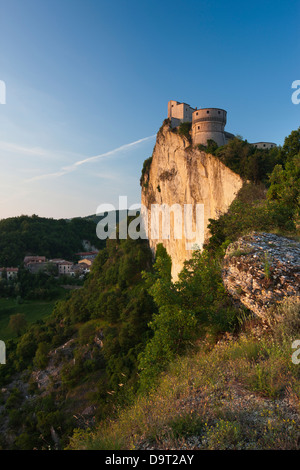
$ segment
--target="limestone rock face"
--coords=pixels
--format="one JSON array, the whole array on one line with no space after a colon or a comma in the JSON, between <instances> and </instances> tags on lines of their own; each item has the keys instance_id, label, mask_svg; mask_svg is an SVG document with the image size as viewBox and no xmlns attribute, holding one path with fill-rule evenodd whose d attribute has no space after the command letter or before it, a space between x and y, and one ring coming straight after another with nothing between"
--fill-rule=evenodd
<instances>
[{"instance_id":1,"label":"limestone rock face","mask_svg":"<svg viewBox=\"0 0 300 470\"><path fill-rule=\"evenodd\" d=\"M224 260L223 272L222 275L224 284L230 294L248 308L256 315L264 318L269 307L283 300L288 297L292 297L296 300L300 300L300 243L290 239L272 234L266 233L253 233L241 238L236 242L228 246Z\"/></svg>"},{"instance_id":2,"label":"limestone rock face","mask_svg":"<svg viewBox=\"0 0 300 470\"><path fill-rule=\"evenodd\" d=\"M154 252L158 244L162 242L172 259L172 278L176 280L185 260L191 257L194 244L201 248L205 238L209 238L209 232L207 228L209 218L216 218L227 210L243 183L241 177L229 169L217 158L200 150L196 147L191 147L189 140L170 129L168 124L164 124L158 133L149 172L144 177L142 192L142 205L148 208L144 219L148 221L148 234L150 246ZM165 237L161 230L157 239L151 224L151 215L154 211L153 206L154 204L171 206L175 204L179 205L182 211L182 219L184 223L184 205L191 205L187 209L187 213L191 209L192 217L191 223L182 224L181 239L175 238L174 229L180 222L180 216L177 211L175 217L171 214L170 223L170 237ZM192 237L185 230L191 230L196 234ZM197 206L199 208L198 225L196 223Z\"/></svg>"}]
</instances>

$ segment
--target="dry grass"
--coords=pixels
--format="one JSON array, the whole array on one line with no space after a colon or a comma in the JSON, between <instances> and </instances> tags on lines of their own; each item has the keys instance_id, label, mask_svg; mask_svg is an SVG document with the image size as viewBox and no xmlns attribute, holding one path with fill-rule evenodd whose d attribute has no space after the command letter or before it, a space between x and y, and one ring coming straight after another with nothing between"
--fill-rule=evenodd
<instances>
[{"instance_id":1,"label":"dry grass","mask_svg":"<svg viewBox=\"0 0 300 470\"><path fill-rule=\"evenodd\" d=\"M160 379L159 386L148 395L138 397L134 405L120 412L118 420L112 421L108 420L95 430L88 433L81 431L76 432L70 442L70 448L75 449L265 449L299 449L300 373L300 366L291 362L293 332L298 331L299 321L299 304L291 306L284 304L279 313L285 319L273 325L271 331L263 332L259 338L246 331L239 338L219 342L213 349L204 343L199 346L199 350L191 356L178 359Z\"/></svg>"}]
</instances>

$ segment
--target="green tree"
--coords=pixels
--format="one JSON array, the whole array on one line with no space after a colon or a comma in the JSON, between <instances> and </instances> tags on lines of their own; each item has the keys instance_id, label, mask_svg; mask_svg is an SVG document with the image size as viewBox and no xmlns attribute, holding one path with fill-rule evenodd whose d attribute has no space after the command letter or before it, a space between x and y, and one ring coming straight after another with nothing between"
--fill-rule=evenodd
<instances>
[{"instance_id":1,"label":"green tree","mask_svg":"<svg viewBox=\"0 0 300 470\"><path fill-rule=\"evenodd\" d=\"M158 245L154 267L155 273L144 273L149 292L158 307L158 313L154 314L152 321L148 324L154 333L153 337L147 344L145 350L139 355L139 367L141 371L140 383L142 389L146 389L153 384L153 381L157 376L176 355L182 353L195 334L196 318L191 310L182 309L180 303L180 297L174 285L171 280L171 260L162 244Z\"/></svg>"},{"instance_id":2,"label":"green tree","mask_svg":"<svg viewBox=\"0 0 300 470\"><path fill-rule=\"evenodd\" d=\"M179 135L185 136L191 143L191 137L190 133L191 127L191 122L183 122L179 125L178 130Z\"/></svg>"},{"instance_id":3,"label":"green tree","mask_svg":"<svg viewBox=\"0 0 300 470\"><path fill-rule=\"evenodd\" d=\"M295 215L300 215L300 154L293 156L286 164L284 169L282 165L276 165L270 177L270 185L267 196L270 201L275 201L282 206L285 206L293 211Z\"/></svg>"},{"instance_id":4,"label":"green tree","mask_svg":"<svg viewBox=\"0 0 300 470\"><path fill-rule=\"evenodd\" d=\"M38 368L42 369L46 367L48 362L48 355L50 347L49 346L46 342L42 342L38 344L38 346L34 359L34 365Z\"/></svg>"},{"instance_id":5,"label":"green tree","mask_svg":"<svg viewBox=\"0 0 300 470\"><path fill-rule=\"evenodd\" d=\"M300 153L300 127L296 130L292 131L290 135L285 138L284 144L282 148L282 154L285 161L289 160Z\"/></svg>"},{"instance_id":6,"label":"green tree","mask_svg":"<svg viewBox=\"0 0 300 470\"><path fill-rule=\"evenodd\" d=\"M20 336L22 332L26 329L27 325L27 322L25 314L17 313L18 314L12 315L10 316L9 327L13 333L14 333L18 336Z\"/></svg>"}]
</instances>

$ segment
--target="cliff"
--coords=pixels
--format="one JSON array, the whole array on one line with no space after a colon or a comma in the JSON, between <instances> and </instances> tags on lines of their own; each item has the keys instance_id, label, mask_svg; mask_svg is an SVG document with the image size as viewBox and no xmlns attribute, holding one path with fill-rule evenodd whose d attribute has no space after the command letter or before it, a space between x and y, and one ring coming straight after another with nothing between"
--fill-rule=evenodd
<instances>
[{"instance_id":1,"label":"cliff","mask_svg":"<svg viewBox=\"0 0 300 470\"><path fill-rule=\"evenodd\" d=\"M247 307L257 316L263 318L265 317L269 308L287 298L292 298L296 301L300 301L300 243L292 239L268 233L252 233L252 234L242 237L236 242L228 246L224 259L224 263L222 276L225 287L232 296Z\"/></svg>"},{"instance_id":2,"label":"cliff","mask_svg":"<svg viewBox=\"0 0 300 470\"><path fill-rule=\"evenodd\" d=\"M243 183L241 177L229 169L217 158L200 150L196 147L191 147L189 139L171 130L168 123L164 123L158 134L152 158L151 166L143 178L142 185L142 205L146 207L148 212L145 216L148 220L148 236L151 249L155 251L158 244L162 242L172 259L172 277L176 280L185 260L190 258L192 254L191 248L195 244L201 247L205 239L209 238L209 232L207 228L209 218L216 218L227 210ZM178 222L178 215L170 218L170 237L163 239L162 230L156 239L153 232L153 225L151 230L151 216L154 204L171 206L175 204L179 204L184 215L184 204L190 204L192 209L192 229L195 233L194 239L188 239L183 228L181 239L174 238L174 221ZM203 204L203 209L200 208L201 229L196 231L196 204ZM201 211L205 212L201 221Z\"/></svg>"}]
</instances>

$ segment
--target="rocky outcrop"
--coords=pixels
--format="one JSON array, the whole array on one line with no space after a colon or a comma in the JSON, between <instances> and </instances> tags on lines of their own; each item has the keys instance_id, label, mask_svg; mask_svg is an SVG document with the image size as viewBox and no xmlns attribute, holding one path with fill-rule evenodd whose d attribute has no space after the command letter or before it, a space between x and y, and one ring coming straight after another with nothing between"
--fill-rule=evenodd
<instances>
[{"instance_id":1,"label":"rocky outcrop","mask_svg":"<svg viewBox=\"0 0 300 470\"><path fill-rule=\"evenodd\" d=\"M228 246L224 259L224 264L222 276L224 284L230 294L248 308L256 315L260 317L265 317L267 311L271 306L280 302L287 297L292 297L300 301L300 243L292 239L287 238L268 233L253 233L241 238L236 242Z\"/></svg>"},{"instance_id":2,"label":"rocky outcrop","mask_svg":"<svg viewBox=\"0 0 300 470\"><path fill-rule=\"evenodd\" d=\"M227 210L243 183L241 177L229 169L217 158L200 150L196 147L192 147L188 138L180 135L176 131L169 129L169 124L165 123L158 133L150 168L146 173L142 182L142 205L147 208L148 234L150 246L154 252L159 243L163 244L172 259L172 275L175 280L182 267L185 260L191 258L193 245L201 248L203 241L209 237L209 232L207 228L209 218L216 218ZM170 219L170 238L164 238L161 232L156 239L151 228L151 215L154 204L171 206L177 203L182 209L182 217L184 221L184 205L191 205L192 211L192 220L191 229L196 233L194 239L188 239L184 230L182 230L180 239L174 238L174 221L178 222L178 214ZM196 206L203 204L204 214L200 229L196 232Z\"/></svg>"},{"instance_id":3,"label":"rocky outcrop","mask_svg":"<svg viewBox=\"0 0 300 470\"><path fill-rule=\"evenodd\" d=\"M38 369L33 371L31 375L32 379L37 385L41 392L41 395L47 395L49 392L48 388L52 389L53 388L58 389L61 385L61 372L62 368L65 363L74 361L73 349L75 345L73 338L61 346L56 349L51 351L48 355L49 359L47 366L43 369Z\"/></svg>"}]
</instances>

